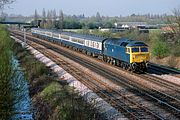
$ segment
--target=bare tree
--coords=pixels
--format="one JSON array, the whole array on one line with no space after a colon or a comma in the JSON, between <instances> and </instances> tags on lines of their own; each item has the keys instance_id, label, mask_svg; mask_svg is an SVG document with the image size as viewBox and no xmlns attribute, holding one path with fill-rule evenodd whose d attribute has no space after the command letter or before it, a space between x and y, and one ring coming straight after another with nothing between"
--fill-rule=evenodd
<instances>
[{"instance_id":1,"label":"bare tree","mask_svg":"<svg viewBox=\"0 0 180 120\"><path fill-rule=\"evenodd\" d=\"M43 8L42 15L42 26L44 29L45 26L46 20L47 16L46 18L46 13L45 8Z\"/></svg>"},{"instance_id":2,"label":"bare tree","mask_svg":"<svg viewBox=\"0 0 180 120\"><path fill-rule=\"evenodd\" d=\"M38 25L38 14L36 9L35 8L34 19L35 25Z\"/></svg>"},{"instance_id":3,"label":"bare tree","mask_svg":"<svg viewBox=\"0 0 180 120\"><path fill-rule=\"evenodd\" d=\"M64 15L62 9L59 13L59 17L60 29L63 30L64 22Z\"/></svg>"},{"instance_id":4,"label":"bare tree","mask_svg":"<svg viewBox=\"0 0 180 120\"><path fill-rule=\"evenodd\" d=\"M175 8L172 12L173 12L173 15L169 17L168 18L169 27L171 28L172 32L170 34L168 33L170 36L170 38L172 42L171 49L172 54L176 56L180 56L180 6L179 8Z\"/></svg>"},{"instance_id":5,"label":"bare tree","mask_svg":"<svg viewBox=\"0 0 180 120\"><path fill-rule=\"evenodd\" d=\"M177 27L175 27L174 31L176 34L180 34L180 8L176 9L174 9L173 13L175 18L175 22L177 25ZM180 36L179 35L179 37L180 37Z\"/></svg>"},{"instance_id":6,"label":"bare tree","mask_svg":"<svg viewBox=\"0 0 180 120\"><path fill-rule=\"evenodd\" d=\"M38 14L36 9L35 8L34 19L37 20L38 18Z\"/></svg>"},{"instance_id":7,"label":"bare tree","mask_svg":"<svg viewBox=\"0 0 180 120\"><path fill-rule=\"evenodd\" d=\"M169 27L171 28L174 35L174 43L176 43L180 44L180 8L176 8L171 12L173 12L173 16L169 17L168 19Z\"/></svg>"},{"instance_id":8,"label":"bare tree","mask_svg":"<svg viewBox=\"0 0 180 120\"><path fill-rule=\"evenodd\" d=\"M55 8L52 12L52 18L53 24L52 22L54 28L56 25L56 21L57 17Z\"/></svg>"},{"instance_id":9,"label":"bare tree","mask_svg":"<svg viewBox=\"0 0 180 120\"><path fill-rule=\"evenodd\" d=\"M52 15L54 20L56 20L57 16L56 14L56 10L54 8Z\"/></svg>"},{"instance_id":10,"label":"bare tree","mask_svg":"<svg viewBox=\"0 0 180 120\"><path fill-rule=\"evenodd\" d=\"M50 11L48 9L47 14L47 19L51 19Z\"/></svg>"},{"instance_id":11,"label":"bare tree","mask_svg":"<svg viewBox=\"0 0 180 120\"><path fill-rule=\"evenodd\" d=\"M4 7L5 5L13 3L15 0L0 0L0 10L4 9Z\"/></svg>"},{"instance_id":12,"label":"bare tree","mask_svg":"<svg viewBox=\"0 0 180 120\"><path fill-rule=\"evenodd\" d=\"M7 14L2 11L0 14L0 21L5 21L6 19L7 16L8 18L8 14Z\"/></svg>"},{"instance_id":13,"label":"bare tree","mask_svg":"<svg viewBox=\"0 0 180 120\"><path fill-rule=\"evenodd\" d=\"M99 12L97 12L96 15L96 20L97 22L101 22L102 20L102 19Z\"/></svg>"},{"instance_id":14,"label":"bare tree","mask_svg":"<svg viewBox=\"0 0 180 120\"><path fill-rule=\"evenodd\" d=\"M43 8L42 15L43 20L46 20L46 13L45 8Z\"/></svg>"}]
</instances>

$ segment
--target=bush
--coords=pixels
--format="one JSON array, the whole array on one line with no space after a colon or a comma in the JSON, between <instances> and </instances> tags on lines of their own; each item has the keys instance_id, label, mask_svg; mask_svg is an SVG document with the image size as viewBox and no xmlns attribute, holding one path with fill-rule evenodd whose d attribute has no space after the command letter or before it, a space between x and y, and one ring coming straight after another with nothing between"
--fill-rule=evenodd
<instances>
[{"instance_id":1,"label":"bush","mask_svg":"<svg viewBox=\"0 0 180 120\"><path fill-rule=\"evenodd\" d=\"M140 33L139 30L135 29L136 30L132 30L129 32L130 31L125 31L119 34L122 34L119 36L123 37L135 40L139 40L147 42L149 42L149 33Z\"/></svg>"},{"instance_id":2,"label":"bush","mask_svg":"<svg viewBox=\"0 0 180 120\"><path fill-rule=\"evenodd\" d=\"M104 31L104 32L97 29L98 30L93 30L91 33L91 34L105 37L112 37L112 33L109 31Z\"/></svg>"},{"instance_id":3,"label":"bush","mask_svg":"<svg viewBox=\"0 0 180 120\"><path fill-rule=\"evenodd\" d=\"M178 45L174 45L171 47L172 53L173 55L179 57L180 55L180 44L176 44Z\"/></svg>"},{"instance_id":4,"label":"bush","mask_svg":"<svg viewBox=\"0 0 180 120\"><path fill-rule=\"evenodd\" d=\"M178 59L174 56L170 56L167 62L168 66L175 68L176 67L178 63Z\"/></svg>"},{"instance_id":5,"label":"bush","mask_svg":"<svg viewBox=\"0 0 180 120\"><path fill-rule=\"evenodd\" d=\"M158 58L162 58L168 55L169 53L169 51L167 43L163 41L159 40L158 40L154 42L152 48L152 52L153 56L157 57Z\"/></svg>"}]
</instances>

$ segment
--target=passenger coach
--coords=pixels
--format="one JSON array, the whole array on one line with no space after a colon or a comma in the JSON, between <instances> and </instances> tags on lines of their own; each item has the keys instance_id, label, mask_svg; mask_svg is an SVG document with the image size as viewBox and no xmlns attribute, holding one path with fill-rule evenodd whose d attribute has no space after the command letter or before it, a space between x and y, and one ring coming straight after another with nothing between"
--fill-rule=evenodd
<instances>
[{"instance_id":1,"label":"passenger coach","mask_svg":"<svg viewBox=\"0 0 180 120\"><path fill-rule=\"evenodd\" d=\"M69 32L59 32L50 30L40 29L32 29L31 31L34 36L40 37L48 40L53 42L62 44L66 46L74 47L74 49L77 49L81 51L85 52L90 55L97 56L101 54L102 54L102 46L103 40L106 38L91 35L87 35L77 34Z\"/></svg>"}]
</instances>

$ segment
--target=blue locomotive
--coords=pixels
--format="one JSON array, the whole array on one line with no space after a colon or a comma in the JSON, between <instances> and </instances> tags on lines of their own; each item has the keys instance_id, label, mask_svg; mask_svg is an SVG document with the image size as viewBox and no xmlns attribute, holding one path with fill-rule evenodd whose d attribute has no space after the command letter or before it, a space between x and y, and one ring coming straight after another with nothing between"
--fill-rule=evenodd
<instances>
[{"instance_id":1,"label":"blue locomotive","mask_svg":"<svg viewBox=\"0 0 180 120\"><path fill-rule=\"evenodd\" d=\"M139 71L143 72L147 70L147 64L149 61L150 57L148 49L148 47L144 42L140 41L132 40L124 38L107 38L90 35L79 34L70 32L59 32L51 30L41 29L37 28L33 28L32 30L31 28L32 35L45 39L52 42L73 48L75 50L77 50L92 56L95 57L102 58L104 61L113 65L119 66L125 69L133 71Z\"/></svg>"}]
</instances>

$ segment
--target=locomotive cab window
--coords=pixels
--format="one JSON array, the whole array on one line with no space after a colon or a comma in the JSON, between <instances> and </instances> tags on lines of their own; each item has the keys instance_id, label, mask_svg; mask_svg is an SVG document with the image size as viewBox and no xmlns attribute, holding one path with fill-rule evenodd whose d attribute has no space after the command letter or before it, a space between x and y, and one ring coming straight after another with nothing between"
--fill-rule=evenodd
<instances>
[{"instance_id":1,"label":"locomotive cab window","mask_svg":"<svg viewBox=\"0 0 180 120\"><path fill-rule=\"evenodd\" d=\"M132 48L132 53L139 52L139 48Z\"/></svg>"},{"instance_id":2,"label":"locomotive cab window","mask_svg":"<svg viewBox=\"0 0 180 120\"><path fill-rule=\"evenodd\" d=\"M148 52L148 48L146 47L141 47L140 50L141 48L141 52Z\"/></svg>"}]
</instances>

